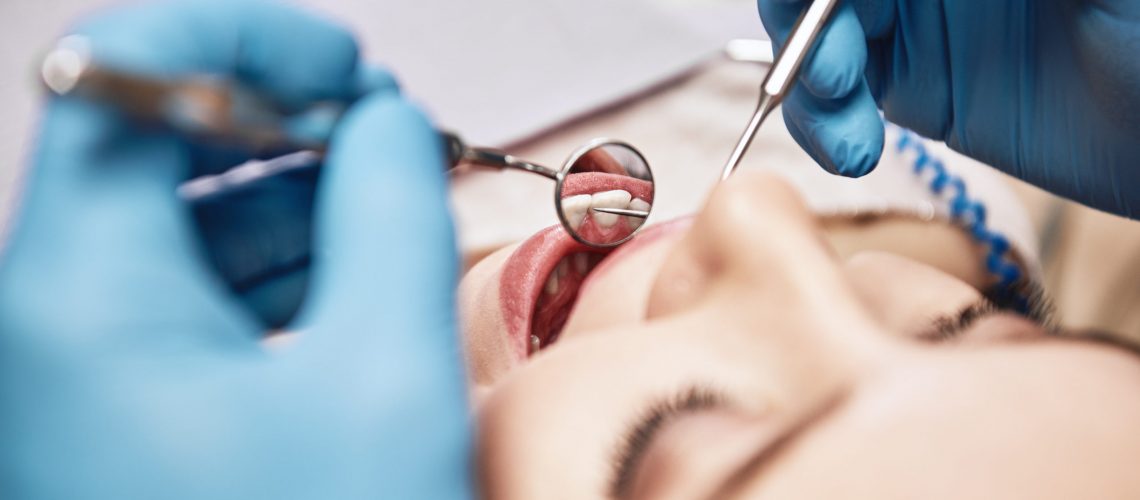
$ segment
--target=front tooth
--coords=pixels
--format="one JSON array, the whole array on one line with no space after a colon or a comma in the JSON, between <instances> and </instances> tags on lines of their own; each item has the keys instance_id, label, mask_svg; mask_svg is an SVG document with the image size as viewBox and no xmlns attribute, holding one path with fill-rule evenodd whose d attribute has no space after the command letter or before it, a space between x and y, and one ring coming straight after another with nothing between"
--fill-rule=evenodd
<instances>
[{"instance_id":1,"label":"front tooth","mask_svg":"<svg viewBox=\"0 0 1140 500\"><path fill-rule=\"evenodd\" d=\"M548 278L544 286L545 292L549 295L554 295L558 292L559 286L559 281L558 277L557 272L552 272Z\"/></svg>"},{"instance_id":2,"label":"front tooth","mask_svg":"<svg viewBox=\"0 0 1140 500\"><path fill-rule=\"evenodd\" d=\"M574 268L579 274L584 276L588 273L590 266L589 257L587 253L577 253L572 256Z\"/></svg>"},{"instance_id":3,"label":"front tooth","mask_svg":"<svg viewBox=\"0 0 1140 500\"><path fill-rule=\"evenodd\" d=\"M556 276L561 279L565 277L569 272L570 264L568 260L562 259L556 267L555 272Z\"/></svg>"},{"instance_id":4,"label":"front tooth","mask_svg":"<svg viewBox=\"0 0 1140 500\"><path fill-rule=\"evenodd\" d=\"M613 190L593 194L590 208L609 208L624 209L628 207L631 200L631 196L629 192L622 190ZM592 212L592 217L601 227L606 228L613 226L621 216L615 214L611 214L598 212Z\"/></svg>"},{"instance_id":5,"label":"front tooth","mask_svg":"<svg viewBox=\"0 0 1140 500\"><path fill-rule=\"evenodd\" d=\"M634 198L629 204L629 209L647 212L651 210L651 204L639 198ZM645 219L633 217L627 217L627 222L630 228L631 229L635 230L645 223Z\"/></svg>"},{"instance_id":6,"label":"front tooth","mask_svg":"<svg viewBox=\"0 0 1140 500\"><path fill-rule=\"evenodd\" d=\"M573 229L576 231L583 221L591 205L592 196L588 194L583 194L564 198L561 200L563 213Z\"/></svg>"}]
</instances>

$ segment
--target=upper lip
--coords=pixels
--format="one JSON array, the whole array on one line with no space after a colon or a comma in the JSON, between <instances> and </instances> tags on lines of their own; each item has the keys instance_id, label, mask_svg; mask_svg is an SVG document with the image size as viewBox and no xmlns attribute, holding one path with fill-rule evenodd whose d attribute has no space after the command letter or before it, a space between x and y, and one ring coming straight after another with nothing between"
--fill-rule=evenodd
<instances>
[{"instance_id":1,"label":"upper lip","mask_svg":"<svg viewBox=\"0 0 1140 500\"><path fill-rule=\"evenodd\" d=\"M620 189L629 192L633 198L638 198L652 204L654 195L654 187L652 182L626 176L597 172L575 173L567 176L563 184L560 196L567 197L582 194L590 194L602 191Z\"/></svg>"}]
</instances>

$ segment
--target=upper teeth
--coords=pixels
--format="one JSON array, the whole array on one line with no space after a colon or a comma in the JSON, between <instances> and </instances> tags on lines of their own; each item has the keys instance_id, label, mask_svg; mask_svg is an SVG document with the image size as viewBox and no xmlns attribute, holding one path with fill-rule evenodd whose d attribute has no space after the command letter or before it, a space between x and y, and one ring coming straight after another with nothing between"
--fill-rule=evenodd
<instances>
[{"instance_id":1,"label":"upper teeth","mask_svg":"<svg viewBox=\"0 0 1140 500\"><path fill-rule=\"evenodd\" d=\"M651 204L639 198L634 198L629 204L629 209L647 212L651 210ZM642 225L646 220L633 217L627 218L628 223L632 229L636 229Z\"/></svg>"},{"instance_id":2,"label":"upper teeth","mask_svg":"<svg viewBox=\"0 0 1140 500\"><path fill-rule=\"evenodd\" d=\"M613 190L592 194L591 208L606 208L627 209L631 200L631 194L623 190ZM601 227L606 228L613 226L621 216L614 214L599 212L592 212L592 217Z\"/></svg>"},{"instance_id":3,"label":"upper teeth","mask_svg":"<svg viewBox=\"0 0 1140 500\"><path fill-rule=\"evenodd\" d=\"M563 198L562 201L562 208L566 218L573 229L577 230L583 221L587 213L591 207L591 202L592 196L588 194L584 194Z\"/></svg>"},{"instance_id":4,"label":"upper teeth","mask_svg":"<svg viewBox=\"0 0 1140 500\"><path fill-rule=\"evenodd\" d=\"M588 194L584 194L567 197L561 200L563 212L572 229L577 230L584 220L588 213L600 227L607 228L613 226L622 216L614 214L592 211L591 208L607 208L639 210L644 211L649 209L650 204L638 198L632 198L631 194L624 190L612 190ZM639 220L637 225L641 225Z\"/></svg>"}]
</instances>

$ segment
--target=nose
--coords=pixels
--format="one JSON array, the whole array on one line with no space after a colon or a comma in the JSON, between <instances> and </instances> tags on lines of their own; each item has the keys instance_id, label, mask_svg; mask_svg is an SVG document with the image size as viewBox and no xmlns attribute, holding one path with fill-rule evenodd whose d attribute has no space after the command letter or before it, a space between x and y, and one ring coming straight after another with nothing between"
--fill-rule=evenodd
<instances>
[{"instance_id":1,"label":"nose","mask_svg":"<svg viewBox=\"0 0 1140 500\"><path fill-rule=\"evenodd\" d=\"M819 307L817 312L842 308L853 308L851 286L846 280L831 249L824 241L818 221L795 189L779 176L762 173L742 173L716 187L693 223L690 231L674 250L658 277L649 302L649 317L677 313L691 307L696 307L710 296L729 295L731 302L748 301L790 305L794 302Z\"/></svg>"},{"instance_id":2,"label":"nose","mask_svg":"<svg viewBox=\"0 0 1140 500\"><path fill-rule=\"evenodd\" d=\"M793 350L789 355L845 364L876 355L883 327L860 299L833 251L825 242L818 220L792 186L774 174L739 173L716 188L693 223L691 231L679 242L665 262L650 293L647 314L650 319L689 313L707 315L706 323L727 335L743 335L748 343L759 341L766 352Z\"/></svg>"}]
</instances>

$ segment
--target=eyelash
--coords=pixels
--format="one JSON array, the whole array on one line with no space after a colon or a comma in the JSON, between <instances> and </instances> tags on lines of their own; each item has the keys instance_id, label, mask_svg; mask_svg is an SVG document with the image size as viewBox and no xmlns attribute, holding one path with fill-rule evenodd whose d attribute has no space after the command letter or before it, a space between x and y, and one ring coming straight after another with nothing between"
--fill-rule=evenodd
<instances>
[{"instance_id":1,"label":"eyelash","mask_svg":"<svg viewBox=\"0 0 1140 500\"><path fill-rule=\"evenodd\" d=\"M1015 303L1008 301L1009 294L993 295L988 293L986 298L968 306L954 315L935 319L929 329L918 337L931 342L945 342L954 340L979 321L993 315L1005 313L1018 315L1040 326L1048 332L1055 332L1057 328L1051 301L1040 287L1030 287L1022 293L1026 300L1027 310L1021 310L1015 307Z\"/></svg>"},{"instance_id":2,"label":"eyelash","mask_svg":"<svg viewBox=\"0 0 1140 500\"><path fill-rule=\"evenodd\" d=\"M670 396L656 400L638 421L639 423L622 440L614 461L614 479L609 489L609 498L623 498L632 485L634 473L648 446L656 434L665 424L681 415L712 409L725 405L726 398L718 392L707 387L698 385L689 387Z\"/></svg>"},{"instance_id":3,"label":"eyelash","mask_svg":"<svg viewBox=\"0 0 1140 500\"><path fill-rule=\"evenodd\" d=\"M1005 312L989 300L983 299L964 308L954 315L936 318L926 333L919 335L922 339L933 342L947 342L957 338L980 320L998 313Z\"/></svg>"}]
</instances>

